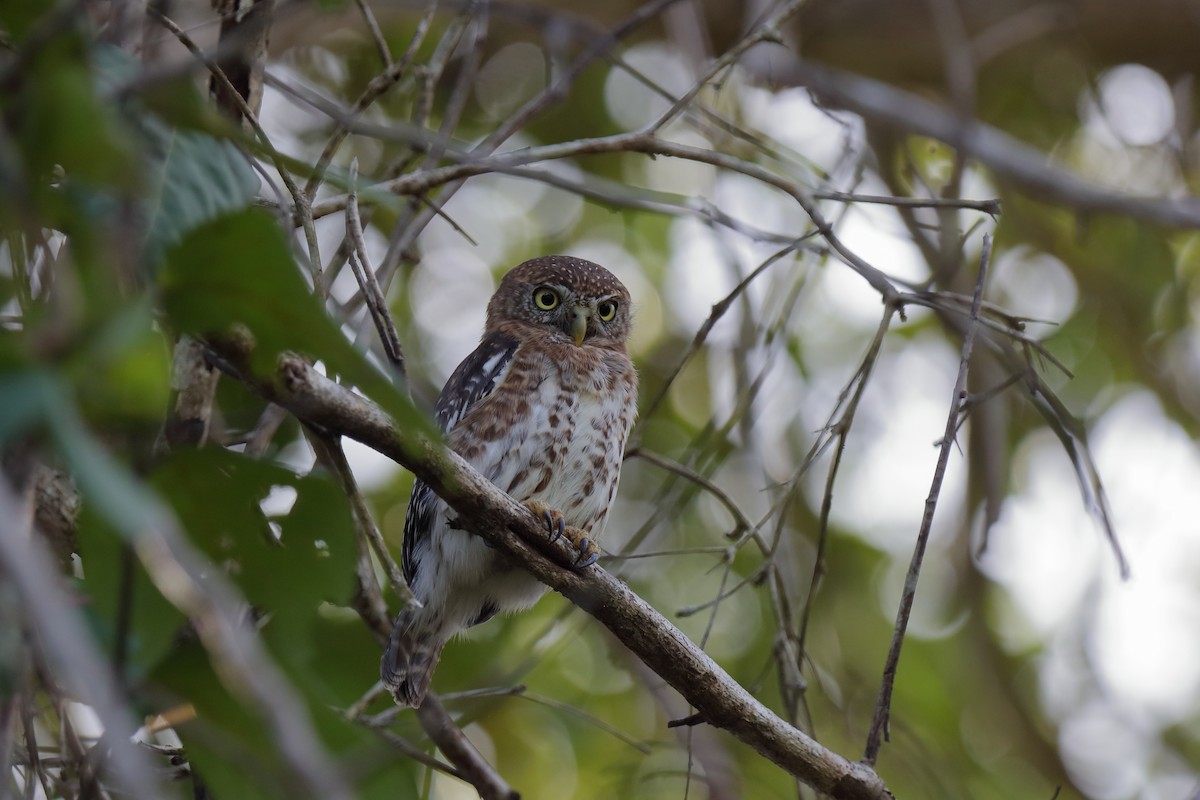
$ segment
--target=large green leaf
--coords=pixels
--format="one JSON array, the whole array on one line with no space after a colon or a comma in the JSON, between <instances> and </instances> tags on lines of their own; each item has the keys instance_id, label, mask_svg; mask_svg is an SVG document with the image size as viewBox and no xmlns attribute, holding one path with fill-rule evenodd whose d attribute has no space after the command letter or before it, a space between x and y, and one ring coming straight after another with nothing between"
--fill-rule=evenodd
<instances>
[{"instance_id":1,"label":"large green leaf","mask_svg":"<svg viewBox=\"0 0 1200 800\"><path fill-rule=\"evenodd\" d=\"M84 572L81 588L88 602L88 615L98 639L105 651L114 654L121 648L124 652L125 676L132 681L141 681L170 650L186 624L186 617L160 594L123 536L107 519L94 511L91 504L85 504L78 523L78 546Z\"/></svg>"},{"instance_id":2,"label":"large green leaf","mask_svg":"<svg viewBox=\"0 0 1200 800\"><path fill-rule=\"evenodd\" d=\"M238 327L248 330L255 340L251 364L260 375L269 374L281 353L294 350L324 363L328 372L340 375L378 402L405 426L417 425L430 434L433 429L402 392L350 345L302 280L283 234L273 218L264 210L248 209L219 217L190 232L184 240L170 250L160 277L164 308L179 331L203 336L227 333Z\"/></svg>"},{"instance_id":3,"label":"large green leaf","mask_svg":"<svg viewBox=\"0 0 1200 800\"><path fill-rule=\"evenodd\" d=\"M317 607L324 601L348 605L354 586L355 536L347 500L336 484L324 478L299 476L284 468L219 449L177 452L153 473L153 484L171 504L193 540L215 563L223 565L250 603L271 616L271 625L283 626L299 640L305 636L298 630L315 617ZM266 516L260 505L274 489L295 492L295 500L288 514L273 519Z\"/></svg>"},{"instance_id":4,"label":"large green leaf","mask_svg":"<svg viewBox=\"0 0 1200 800\"><path fill-rule=\"evenodd\" d=\"M159 264L167 248L181 240L190 230L223 213L246 207L258 192L259 181L247 160L228 138L219 138L211 132L221 127L218 122L206 117L214 112L202 104L191 83L171 84L174 96L170 106L159 103L158 107L173 110L174 125L134 100L127 99L122 102L123 118L131 128L144 169L145 179L140 205L144 214L143 266L151 270ZM133 57L114 47L96 47L94 58L100 84L111 93L138 75L140 65ZM198 125L204 128L186 128L179 125Z\"/></svg>"}]
</instances>

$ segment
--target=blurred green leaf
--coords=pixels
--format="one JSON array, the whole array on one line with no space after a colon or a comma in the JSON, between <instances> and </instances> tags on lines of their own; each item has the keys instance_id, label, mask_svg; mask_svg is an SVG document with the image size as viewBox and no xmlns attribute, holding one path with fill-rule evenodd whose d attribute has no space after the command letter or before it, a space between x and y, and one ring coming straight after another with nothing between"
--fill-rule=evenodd
<instances>
[{"instance_id":1,"label":"blurred green leaf","mask_svg":"<svg viewBox=\"0 0 1200 800\"><path fill-rule=\"evenodd\" d=\"M68 180L95 187L130 187L136 179L134 143L124 136L115 106L100 98L88 61L89 54L81 37L63 36L33 53L15 93L0 93L0 108L11 114L20 111L15 127L29 180L47 181L55 168L60 168Z\"/></svg>"},{"instance_id":2,"label":"blurred green leaf","mask_svg":"<svg viewBox=\"0 0 1200 800\"><path fill-rule=\"evenodd\" d=\"M334 482L320 477L301 477L284 468L219 449L176 452L153 473L153 483L173 507L192 539L215 563L223 566L251 604L272 617L271 625L283 627L299 646L306 646L309 636L300 629L312 622L322 601L348 605L354 588L355 536L347 500ZM276 519L267 518L260 505L273 491L294 491L295 501L288 514Z\"/></svg>"},{"instance_id":3,"label":"blurred green leaf","mask_svg":"<svg viewBox=\"0 0 1200 800\"><path fill-rule=\"evenodd\" d=\"M141 484L90 434L66 385L50 368L32 367L28 369L0 372L0 405L8 412L0 416L0 443L43 428L51 435L88 503L124 536L131 539L162 525L164 509L159 499Z\"/></svg>"},{"instance_id":4,"label":"blurred green leaf","mask_svg":"<svg viewBox=\"0 0 1200 800\"><path fill-rule=\"evenodd\" d=\"M303 282L284 237L274 219L263 210L251 209L219 217L190 232L184 240L170 250L160 280L166 312L180 331L202 336L226 333L236 326L244 326L254 336L253 366L260 375L270 375L281 352L296 351L325 364L328 371L341 375L383 406L403 426L417 426L432 436L432 425L412 405L411 401L352 347Z\"/></svg>"},{"instance_id":5,"label":"blurred green leaf","mask_svg":"<svg viewBox=\"0 0 1200 800\"><path fill-rule=\"evenodd\" d=\"M204 107L191 82L172 84L173 100L169 108L177 125L172 125L137 101L127 99L122 102L123 118L133 130L144 169L145 191L141 199L145 232L142 255L144 268L151 271L159 264L167 248L181 240L188 231L225 212L245 207L257 194L260 182L247 160L228 139L219 138L208 130L182 128L178 124L198 125L206 122ZM140 64L130 55L114 47L102 46L96 49L95 59L100 84L111 94L121 83L138 75Z\"/></svg>"},{"instance_id":6,"label":"blurred green leaf","mask_svg":"<svg viewBox=\"0 0 1200 800\"><path fill-rule=\"evenodd\" d=\"M81 587L88 600L88 614L98 638L108 653L113 654L120 648L125 648L125 677L138 682L164 657L185 629L186 619L156 588L119 530L85 503L78 525L79 556L85 568ZM121 615L126 614L126 629L122 631ZM125 642L118 642L119 636L125 636Z\"/></svg>"}]
</instances>

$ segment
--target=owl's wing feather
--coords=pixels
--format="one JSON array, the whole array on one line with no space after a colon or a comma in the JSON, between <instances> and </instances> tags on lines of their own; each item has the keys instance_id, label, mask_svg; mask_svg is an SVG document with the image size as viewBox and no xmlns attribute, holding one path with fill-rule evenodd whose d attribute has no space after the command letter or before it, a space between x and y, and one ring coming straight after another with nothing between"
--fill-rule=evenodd
<instances>
[{"instance_id":1,"label":"owl's wing feather","mask_svg":"<svg viewBox=\"0 0 1200 800\"><path fill-rule=\"evenodd\" d=\"M471 408L494 391L507 374L518 345L518 339L506 333L493 332L486 335L475 350L457 367L442 390L435 408L435 418L443 433L448 433L463 419ZM414 484L405 519L402 549L402 566L405 579L411 586L416 579L423 543L432 529L439 499L429 486L419 479Z\"/></svg>"}]
</instances>

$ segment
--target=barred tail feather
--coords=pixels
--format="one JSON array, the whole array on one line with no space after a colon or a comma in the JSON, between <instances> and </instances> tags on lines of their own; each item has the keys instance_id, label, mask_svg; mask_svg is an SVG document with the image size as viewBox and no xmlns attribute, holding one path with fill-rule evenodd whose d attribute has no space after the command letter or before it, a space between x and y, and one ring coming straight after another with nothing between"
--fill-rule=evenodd
<instances>
[{"instance_id":1,"label":"barred tail feather","mask_svg":"<svg viewBox=\"0 0 1200 800\"><path fill-rule=\"evenodd\" d=\"M381 680L399 705L413 707L419 706L425 697L445 642L443 638L426 630L417 615L419 609L410 606L401 611L396 620L381 662Z\"/></svg>"}]
</instances>

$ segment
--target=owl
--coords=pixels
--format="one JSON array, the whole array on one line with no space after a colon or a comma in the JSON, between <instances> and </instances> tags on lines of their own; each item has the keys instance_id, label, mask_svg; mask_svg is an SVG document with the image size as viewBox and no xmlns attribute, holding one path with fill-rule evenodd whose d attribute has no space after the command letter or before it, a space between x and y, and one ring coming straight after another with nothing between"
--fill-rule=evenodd
<instances>
[{"instance_id":1,"label":"owl","mask_svg":"<svg viewBox=\"0 0 1200 800\"><path fill-rule=\"evenodd\" d=\"M601 533L617 490L625 442L636 416L637 374L625 348L631 325L630 294L615 276L595 263L563 255L530 259L507 273L489 302L481 344L453 371L436 404L436 419L453 450L546 523L548 537L567 536L579 552L574 567L585 570L599 555L593 540ZM424 698L444 644L458 632L503 613L530 607L546 587L460 523L454 512L419 479L414 485L406 514L402 551L403 572L419 604L410 603L399 613L381 663L381 679L400 705L417 706Z\"/></svg>"}]
</instances>

